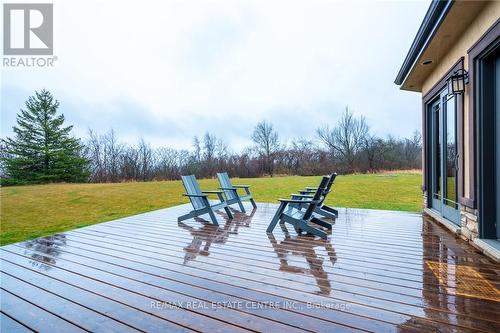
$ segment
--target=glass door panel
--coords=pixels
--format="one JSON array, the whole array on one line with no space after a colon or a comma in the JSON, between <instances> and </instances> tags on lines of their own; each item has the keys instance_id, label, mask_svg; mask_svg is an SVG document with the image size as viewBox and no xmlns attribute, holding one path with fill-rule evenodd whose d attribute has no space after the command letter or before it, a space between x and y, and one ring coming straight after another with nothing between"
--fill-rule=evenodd
<instances>
[{"instance_id":1,"label":"glass door panel","mask_svg":"<svg viewBox=\"0 0 500 333\"><path fill-rule=\"evenodd\" d=\"M459 212L457 184L458 168L457 129L456 117L457 108L455 96L448 96L447 92L445 89L430 107L429 112L429 139L430 154L428 164L430 173L430 182L431 204L432 208L437 211L443 216L457 224L459 223Z\"/></svg>"},{"instance_id":2,"label":"glass door panel","mask_svg":"<svg viewBox=\"0 0 500 333\"><path fill-rule=\"evenodd\" d=\"M451 98L445 97L444 105L445 107L446 127L446 151L445 150L446 157L444 171L444 178L446 182L444 185L444 191L445 195L444 200L444 204L454 208L458 208L457 183L458 169L457 171L458 163L458 156L456 136L456 100L455 96L449 97Z\"/></svg>"},{"instance_id":3,"label":"glass door panel","mask_svg":"<svg viewBox=\"0 0 500 333\"><path fill-rule=\"evenodd\" d=\"M431 166L432 174L432 192L433 206L440 206L442 198L441 187L441 145L442 147L441 139L442 135L441 130L441 116L440 105L439 100L432 105L431 110L432 123L431 136L431 158L432 168Z\"/></svg>"}]
</instances>

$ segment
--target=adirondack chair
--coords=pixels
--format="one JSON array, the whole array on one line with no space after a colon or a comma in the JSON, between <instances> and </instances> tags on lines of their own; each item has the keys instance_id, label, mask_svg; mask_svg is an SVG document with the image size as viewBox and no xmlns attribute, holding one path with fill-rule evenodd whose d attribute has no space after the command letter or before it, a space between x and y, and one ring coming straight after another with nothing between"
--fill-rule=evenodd
<instances>
[{"instance_id":1,"label":"adirondack chair","mask_svg":"<svg viewBox=\"0 0 500 333\"><path fill-rule=\"evenodd\" d=\"M257 208L256 204L251 193L250 194L249 185L232 185L232 184L228 175L226 171L221 173L216 173L220 184L220 189L224 191L226 198L227 205L238 204L239 207L242 213L245 213L245 209L241 201L249 200L254 208ZM240 195L237 190L241 188L245 190L245 195Z\"/></svg>"},{"instance_id":2,"label":"adirondack chair","mask_svg":"<svg viewBox=\"0 0 500 333\"><path fill-rule=\"evenodd\" d=\"M272 233L277 223L289 223L294 227L298 234L305 232L326 239L327 235L326 232L311 225L308 223L313 223L319 225L328 229L332 228L331 224L325 222L313 216L313 213L318 204L321 200L330 177L324 176L319 186L311 199L279 199L280 205L269 225L267 229L267 233ZM294 207L294 204L299 204L306 209Z\"/></svg>"},{"instance_id":3,"label":"adirondack chair","mask_svg":"<svg viewBox=\"0 0 500 333\"><path fill-rule=\"evenodd\" d=\"M337 175L335 172L330 177L321 200L318 204L314 211L314 213L323 217L332 219L336 219L338 216L338 211L335 209L328 206L324 204L324 201L330 192ZM308 199L312 198L314 193L317 189L317 187L307 187L303 190L299 191L300 194L292 194L292 199L297 200L304 199ZM296 205L302 207L302 205L298 204Z\"/></svg>"},{"instance_id":4,"label":"adirondack chair","mask_svg":"<svg viewBox=\"0 0 500 333\"><path fill-rule=\"evenodd\" d=\"M205 214L209 214L210 217L214 225L218 225L218 223L214 211L224 208L225 212L231 220L233 216L223 196L223 191L201 191L197 181L194 175L190 175L188 176L181 176L186 193L182 195L189 197L191 203L194 209L188 214L178 217L178 222ZM211 204L208 199L208 194L217 194L220 202L215 204Z\"/></svg>"}]
</instances>

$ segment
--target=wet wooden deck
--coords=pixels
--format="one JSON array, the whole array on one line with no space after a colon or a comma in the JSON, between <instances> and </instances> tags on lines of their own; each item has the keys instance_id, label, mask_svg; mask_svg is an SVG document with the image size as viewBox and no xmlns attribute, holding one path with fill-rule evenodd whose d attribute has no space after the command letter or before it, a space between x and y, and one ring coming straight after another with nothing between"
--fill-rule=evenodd
<instances>
[{"instance_id":1,"label":"wet wooden deck","mask_svg":"<svg viewBox=\"0 0 500 333\"><path fill-rule=\"evenodd\" d=\"M236 214L234 220L227 222L222 214L218 215L221 225L218 229L199 219L178 224L175 217L191 209L185 205L121 219L1 248L1 332L43 331L47 332L116 331L176 332L180 331L223 332L259 331L270 332L333 332L356 331L387 332L456 332L500 332L500 267L435 224L416 214L368 210L342 209L328 241L316 240L277 228L273 235L266 235L265 230L277 206L259 203L258 209L251 214Z\"/></svg>"}]
</instances>

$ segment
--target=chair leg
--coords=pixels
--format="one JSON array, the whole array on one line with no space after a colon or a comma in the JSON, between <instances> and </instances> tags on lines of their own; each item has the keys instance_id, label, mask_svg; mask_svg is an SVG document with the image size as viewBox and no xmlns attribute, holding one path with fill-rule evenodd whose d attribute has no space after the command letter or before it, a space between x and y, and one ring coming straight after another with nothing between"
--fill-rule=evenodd
<instances>
[{"instance_id":1,"label":"chair leg","mask_svg":"<svg viewBox=\"0 0 500 333\"><path fill-rule=\"evenodd\" d=\"M323 231L310 226L308 224L304 223L301 227L302 230L310 234L321 237L323 239L327 239L327 234Z\"/></svg>"},{"instance_id":2,"label":"chair leg","mask_svg":"<svg viewBox=\"0 0 500 333\"><path fill-rule=\"evenodd\" d=\"M332 229L332 225L329 223L322 221L322 220L315 217L314 216L311 220L311 222L315 223L315 224L319 225L328 229Z\"/></svg>"},{"instance_id":3,"label":"chair leg","mask_svg":"<svg viewBox=\"0 0 500 333\"><path fill-rule=\"evenodd\" d=\"M214 213L212 209L209 209L208 211L208 215L209 214L212 221L214 225L218 225L218 222Z\"/></svg>"},{"instance_id":4,"label":"chair leg","mask_svg":"<svg viewBox=\"0 0 500 333\"><path fill-rule=\"evenodd\" d=\"M315 207L317 208L314 211L314 213L321 216L325 218L328 218L334 220L338 217L336 215L330 212L323 210L319 207Z\"/></svg>"},{"instance_id":5,"label":"chair leg","mask_svg":"<svg viewBox=\"0 0 500 333\"><path fill-rule=\"evenodd\" d=\"M245 209L239 197L237 197L237 202L242 213L246 213Z\"/></svg>"},{"instance_id":6,"label":"chair leg","mask_svg":"<svg viewBox=\"0 0 500 333\"><path fill-rule=\"evenodd\" d=\"M226 203L224 209L229 218L229 219L233 219L233 216L228 206L226 201L225 200L223 195L221 194L223 193L217 193L219 199L221 203ZM211 208L210 210L212 210Z\"/></svg>"},{"instance_id":7,"label":"chair leg","mask_svg":"<svg viewBox=\"0 0 500 333\"><path fill-rule=\"evenodd\" d=\"M285 236L285 238L290 238L290 234L284 223L282 225L280 222L280 227Z\"/></svg>"},{"instance_id":8,"label":"chair leg","mask_svg":"<svg viewBox=\"0 0 500 333\"><path fill-rule=\"evenodd\" d=\"M227 207L224 207L224 209L229 218L229 219L233 219L233 215L230 210L229 207L225 206Z\"/></svg>"},{"instance_id":9,"label":"chair leg","mask_svg":"<svg viewBox=\"0 0 500 333\"><path fill-rule=\"evenodd\" d=\"M337 210L326 205L322 205L320 209L327 212L334 214L335 214L336 217L338 217L338 210Z\"/></svg>"},{"instance_id":10,"label":"chair leg","mask_svg":"<svg viewBox=\"0 0 500 333\"><path fill-rule=\"evenodd\" d=\"M258 208L257 207L257 206L253 198L251 198L250 201L254 209Z\"/></svg>"},{"instance_id":11,"label":"chair leg","mask_svg":"<svg viewBox=\"0 0 500 333\"><path fill-rule=\"evenodd\" d=\"M179 217L178 218L178 222L180 222L187 219L192 218L194 216L192 211L191 213L190 211L190 213L183 215Z\"/></svg>"},{"instance_id":12,"label":"chair leg","mask_svg":"<svg viewBox=\"0 0 500 333\"><path fill-rule=\"evenodd\" d=\"M266 232L271 233L272 233L276 225L280 219L283 212L286 206L286 203L282 202L281 203L279 207L269 225L266 231Z\"/></svg>"},{"instance_id":13,"label":"chair leg","mask_svg":"<svg viewBox=\"0 0 500 333\"><path fill-rule=\"evenodd\" d=\"M249 195L250 197L249 201L250 201L254 209L258 208L257 207L257 206L251 194L249 189L247 188L245 188L246 195Z\"/></svg>"}]
</instances>

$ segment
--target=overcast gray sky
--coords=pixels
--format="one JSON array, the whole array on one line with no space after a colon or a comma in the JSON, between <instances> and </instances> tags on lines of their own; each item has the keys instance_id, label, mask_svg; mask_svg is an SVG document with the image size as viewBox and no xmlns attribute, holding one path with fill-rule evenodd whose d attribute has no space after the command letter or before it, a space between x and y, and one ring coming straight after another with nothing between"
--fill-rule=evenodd
<instances>
[{"instance_id":1,"label":"overcast gray sky","mask_svg":"<svg viewBox=\"0 0 500 333\"><path fill-rule=\"evenodd\" d=\"M380 135L409 136L421 126L420 94L400 91L393 81L429 5L429 1L272 1L205 1L112 1L66 0L54 2L54 53L58 58L53 69L2 68L1 98L2 118L2 136L11 135L17 112L34 90L45 88L54 93L68 122L74 125L74 135L84 137L89 128L101 133L113 127L122 141L134 143L142 136L154 146L163 145L189 149L194 135L201 135L207 130L223 138L235 151L250 144L250 135L255 124L263 119L273 122L284 142L298 136L314 136L315 129L323 124L335 125L346 104L357 114L365 116L374 133Z\"/></svg>"}]
</instances>

